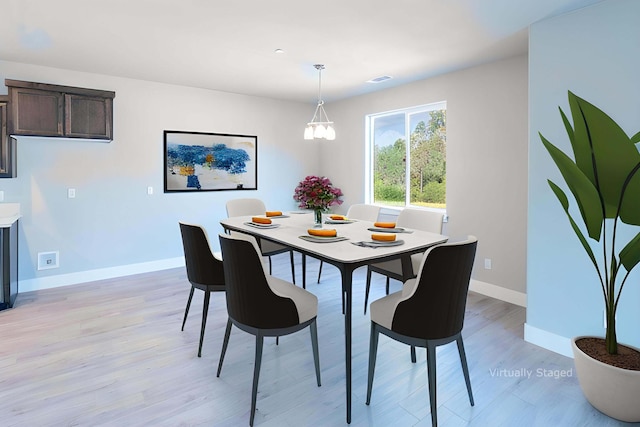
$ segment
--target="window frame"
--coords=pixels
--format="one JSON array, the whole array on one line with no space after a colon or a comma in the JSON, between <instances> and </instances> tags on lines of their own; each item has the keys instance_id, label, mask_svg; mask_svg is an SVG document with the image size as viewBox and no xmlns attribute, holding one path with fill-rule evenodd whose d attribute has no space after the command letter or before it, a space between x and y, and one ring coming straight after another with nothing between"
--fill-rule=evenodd
<instances>
[{"instance_id":1,"label":"window frame","mask_svg":"<svg viewBox=\"0 0 640 427\"><path fill-rule=\"evenodd\" d=\"M366 141L365 146L365 199L366 203L377 205L384 209L397 210L408 207L430 210L441 212L446 215L447 208L428 207L411 204L411 189L410 185L411 177L410 134L411 121L409 119L412 114L425 113L436 110L447 110L447 101L436 102L370 114L365 115L365 137ZM405 197L404 206L399 207L381 204L374 201L374 136L374 124L376 119L399 114L404 114L404 127L406 145L405 150Z\"/></svg>"}]
</instances>

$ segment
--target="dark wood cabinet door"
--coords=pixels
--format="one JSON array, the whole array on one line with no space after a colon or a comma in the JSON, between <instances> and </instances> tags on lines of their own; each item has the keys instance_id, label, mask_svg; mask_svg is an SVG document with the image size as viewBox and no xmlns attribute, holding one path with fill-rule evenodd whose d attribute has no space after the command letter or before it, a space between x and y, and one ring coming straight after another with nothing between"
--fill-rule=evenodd
<instances>
[{"instance_id":1,"label":"dark wood cabinet door","mask_svg":"<svg viewBox=\"0 0 640 427\"><path fill-rule=\"evenodd\" d=\"M65 94L65 136L72 137L112 140L112 98L95 97L73 94Z\"/></svg>"},{"instance_id":2,"label":"dark wood cabinet door","mask_svg":"<svg viewBox=\"0 0 640 427\"><path fill-rule=\"evenodd\" d=\"M7 100L5 95L0 98L0 178L12 178L16 176L15 147L15 139L8 137L7 122L8 113L7 115Z\"/></svg>"},{"instance_id":3,"label":"dark wood cabinet door","mask_svg":"<svg viewBox=\"0 0 640 427\"><path fill-rule=\"evenodd\" d=\"M26 88L11 88L10 89L11 116L10 134L41 136L64 136L63 129L63 109L64 101L63 94L59 92L48 91Z\"/></svg>"}]
</instances>

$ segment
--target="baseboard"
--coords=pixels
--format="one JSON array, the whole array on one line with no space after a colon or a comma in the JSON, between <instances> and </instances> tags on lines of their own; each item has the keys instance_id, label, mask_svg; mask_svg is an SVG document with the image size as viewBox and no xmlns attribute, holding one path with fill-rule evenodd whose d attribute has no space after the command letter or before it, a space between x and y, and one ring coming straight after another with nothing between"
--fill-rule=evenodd
<instances>
[{"instance_id":1,"label":"baseboard","mask_svg":"<svg viewBox=\"0 0 640 427\"><path fill-rule=\"evenodd\" d=\"M524 339L528 342L557 353L568 357L573 358L571 339L537 328L525 323L524 326Z\"/></svg>"},{"instance_id":2,"label":"baseboard","mask_svg":"<svg viewBox=\"0 0 640 427\"><path fill-rule=\"evenodd\" d=\"M471 278L469 290L494 298L520 306L525 307L527 306L527 300L526 293L522 293L488 283L472 279Z\"/></svg>"},{"instance_id":3,"label":"baseboard","mask_svg":"<svg viewBox=\"0 0 640 427\"><path fill-rule=\"evenodd\" d=\"M23 280L19 280L18 286L19 293L52 288L112 278L173 268L184 266L184 256L167 259L135 264L100 269L90 270L80 272Z\"/></svg>"}]
</instances>

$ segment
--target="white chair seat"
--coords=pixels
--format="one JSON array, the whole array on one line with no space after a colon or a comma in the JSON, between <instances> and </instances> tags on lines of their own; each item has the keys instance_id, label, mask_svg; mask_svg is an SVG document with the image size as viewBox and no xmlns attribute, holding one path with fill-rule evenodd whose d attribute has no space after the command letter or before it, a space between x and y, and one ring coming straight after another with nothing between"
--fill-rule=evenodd
<instances>
[{"instance_id":1,"label":"white chair seat","mask_svg":"<svg viewBox=\"0 0 640 427\"><path fill-rule=\"evenodd\" d=\"M388 329L392 329L393 316L399 303L412 295L417 283L415 279L411 279L403 284L403 289L375 301L370 304L370 316L372 321ZM421 267L419 264L417 268Z\"/></svg>"},{"instance_id":2,"label":"white chair seat","mask_svg":"<svg viewBox=\"0 0 640 427\"><path fill-rule=\"evenodd\" d=\"M293 301L297 309L300 323L303 323L317 316L318 300L315 295L301 288L296 286L291 283L273 276L267 275L266 277L268 285L276 295L289 298Z\"/></svg>"},{"instance_id":3,"label":"white chair seat","mask_svg":"<svg viewBox=\"0 0 640 427\"><path fill-rule=\"evenodd\" d=\"M400 259L392 260L374 264L372 265L376 267L401 276L402 274L402 263ZM415 275L419 269L424 253L425 252L411 255L411 261L413 272Z\"/></svg>"}]
</instances>

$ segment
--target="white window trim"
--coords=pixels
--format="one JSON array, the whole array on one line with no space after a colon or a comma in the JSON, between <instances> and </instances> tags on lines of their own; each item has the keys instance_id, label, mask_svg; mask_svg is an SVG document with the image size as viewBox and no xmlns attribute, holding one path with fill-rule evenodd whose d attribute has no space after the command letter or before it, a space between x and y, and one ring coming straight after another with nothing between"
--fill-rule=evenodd
<instances>
[{"instance_id":1,"label":"white window trim","mask_svg":"<svg viewBox=\"0 0 640 427\"><path fill-rule=\"evenodd\" d=\"M374 160L372 147L371 134L372 124L375 118L400 113L407 115L418 112L446 109L447 105L446 101L437 102L411 107L392 110L366 115L365 120L365 178L365 203L371 204L378 206L382 209L387 209L391 211L399 211L406 207L408 207L438 212L444 214L444 222L448 222L448 217L446 208L435 208L410 205L410 193L405 194L405 207L396 207L374 203L373 190L373 171L372 167ZM408 140L406 145L407 153L407 163L406 168L410 171L410 157L409 155L410 145ZM410 176L407 172L405 179L405 188L409 187ZM409 129L410 125L406 120L405 125L405 135L410 135Z\"/></svg>"}]
</instances>

